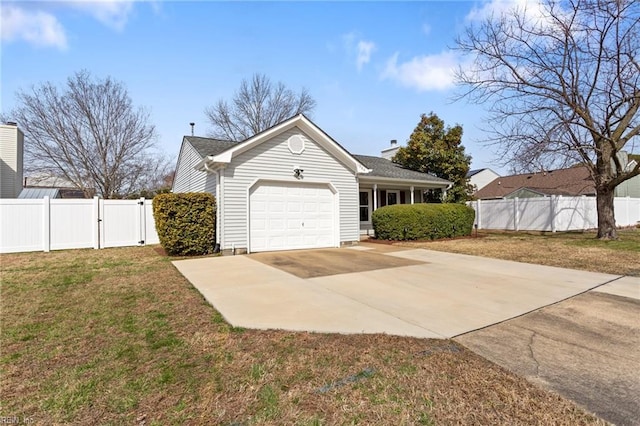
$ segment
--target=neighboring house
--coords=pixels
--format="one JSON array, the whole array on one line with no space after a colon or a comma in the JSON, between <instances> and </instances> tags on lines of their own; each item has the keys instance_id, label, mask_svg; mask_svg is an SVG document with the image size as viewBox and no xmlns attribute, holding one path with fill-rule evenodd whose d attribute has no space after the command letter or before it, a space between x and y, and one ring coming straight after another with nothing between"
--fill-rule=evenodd
<instances>
[{"instance_id":1,"label":"neighboring house","mask_svg":"<svg viewBox=\"0 0 640 426\"><path fill-rule=\"evenodd\" d=\"M487 185L476 192L473 196L478 199L523 198L557 195L568 196L596 196L595 184L586 166L577 166L571 168L499 177L495 179ZM615 192L615 197L627 197L640 198L640 175L630 179L617 186ZM626 164L627 169L635 167L637 161L633 155L627 157L626 153L621 153L622 164Z\"/></svg>"},{"instance_id":2,"label":"neighboring house","mask_svg":"<svg viewBox=\"0 0 640 426\"><path fill-rule=\"evenodd\" d=\"M43 174L31 177L25 177L23 169L24 153L24 134L13 121L0 126L0 198L42 198L46 196L53 198L84 198L84 193L66 179Z\"/></svg>"},{"instance_id":3,"label":"neighboring house","mask_svg":"<svg viewBox=\"0 0 640 426\"><path fill-rule=\"evenodd\" d=\"M615 197L625 197L640 198L640 174L623 182L616 187ZM631 171L640 161L640 154L628 154L622 150L619 154L621 158L621 164L626 164L625 169Z\"/></svg>"},{"instance_id":4,"label":"neighboring house","mask_svg":"<svg viewBox=\"0 0 640 426\"><path fill-rule=\"evenodd\" d=\"M24 135L22 131L17 127L16 123L8 122L9 123L0 125L0 198L16 198L22 190L23 174L23 153Z\"/></svg>"},{"instance_id":5,"label":"neighboring house","mask_svg":"<svg viewBox=\"0 0 640 426\"><path fill-rule=\"evenodd\" d=\"M24 188L17 198L25 198L40 199L47 195L50 198L72 198L76 199L87 198L85 192L77 187L69 180L63 177L49 175L44 173L39 173L28 177L24 177Z\"/></svg>"},{"instance_id":6,"label":"neighboring house","mask_svg":"<svg viewBox=\"0 0 640 426\"><path fill-rule=\"evenodd\" d=\"M498 177L474 194L475 199L526 198L555 195L570 196L595 196L595 186L588 169L583 166L570 168L541 172Z\"/></svg>"},{"instance_id":7,"label":"neighboring house","mask_svg":"<svg viewBox=\"0 0 640 426\"><path fill-rule=\"evenodd\" d=\"M79 189L69 188L41 187L24 187L18 197L21 199L41 199L46 196L52 199L58 198L69 199L78 199L87 198L82 190Z\"/></svg>"},{"instance_id":8,"label":"neighboring house","mask_svg":"<svg viewBox=\"0 0 640 426\"><path fill-rule=\"evenodd\" d=\"M452 183L431 175L408 170L385 159L374 157L353 155L303 115L297 115L240 143L190 136L184 136L178 160L172 192L210 192L217 197L216 243L224 253L235 253L328 247L337 247L358 242L361 233L371 229L371 214L377 207L392 204L421 202L424 190L439 188L445 191Z\"/></svg>"},{"instance_id":9,"label":"neighboring house","mask_svg":"<svg viewBox=\"0 0 640 426\"><path fill-rule=\"evenodd\" d=\"M474 186L474 192L475 192L483 188L497 178L501 176L492 170L488 168L484 168L482 169L477 169L468 171L467 177L469 180L469 184Z\"/></svg>"}]
</instances>

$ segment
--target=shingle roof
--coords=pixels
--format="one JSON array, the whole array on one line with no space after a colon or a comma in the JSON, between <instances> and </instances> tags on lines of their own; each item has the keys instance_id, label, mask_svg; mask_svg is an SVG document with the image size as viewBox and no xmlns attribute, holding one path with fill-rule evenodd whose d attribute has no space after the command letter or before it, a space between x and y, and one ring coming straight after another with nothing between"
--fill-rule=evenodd
<instances>
[{"instance_id":1,"label":"shingle roof","mask_svg":"<svg viewBox=\"0 0 640 426\"><path fill-rule=\"evenodd\" d=\"M360 155L352 155L367 168L373 171L366 176L397 179L414 180L423 181L431 183L446 184L450 182L432 175L407 169L386 159L379 157ZM237 142L194 136L184 136L203 158L210 155L217 155L237 145Z\"/></svg>"},{"instance_id":2,"label":"shingle roof","mask_svg":"<svg viewBox=\"0 0 640 426\"><path fill-rule=\"evenodd\" d=\"M468 172L466 177L469 178L487 169L473 169L475 170L471 170Z\"/></svg>"},{"instance_id":3,"label":"shingle roof","mask_svg":"<svg viewBox=\"0 0 640 426\"><path fill-rule=\"evenodd\" d=\"M595 186L588 169L583 166L565 169L500 177L499 177L475 193L474 196L479 199L502 198L522 188L527 188L546 195L557 195L570 196L591 195L595 195Z\"/></svg>"},{"instance_id":4,"label":"shingle roof","mask_svg":"<svg viewBox=\"0 0 640 426\"><path fill-rule=\"evenodd\" d=\"M379 157L360 155L354 155L355 158L368 168L373 171L365 176L399 179L414 180L419 180L432 183L447 184L450 182L427 173L423 173L405 168L389 160Z\"/></svg>"},{"instance_id":5,"label":"shingle roof","mask_svg":"<svg viewBox=\"0 0 640 426\"><path fill-rule=\"evenodd\" d=\"M210 155L216 155L233 147L238 144L236 142L217 139L193 136L185 136L184 138L191 143L191 144L196 150L203 158Z\"/></svg>"}]
</instances>

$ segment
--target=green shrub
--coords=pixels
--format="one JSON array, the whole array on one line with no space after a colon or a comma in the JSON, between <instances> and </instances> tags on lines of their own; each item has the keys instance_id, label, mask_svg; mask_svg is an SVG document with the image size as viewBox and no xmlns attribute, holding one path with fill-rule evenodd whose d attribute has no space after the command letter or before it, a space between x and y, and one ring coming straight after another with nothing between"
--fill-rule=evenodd
<instances>
[{"instance_id":1,"label":"green shrub","mask_svg":"<svg viewBox=\"0 0 640 426\"><path fill-rule=\"evenodd\" d=\"M376 238L388 240L414 240L447 238L470 235L472 231L475 213L472 208L462 204L429 204L395 205L383 207L374 211L372 215L372 222Z\"/></svg>"},{"instance_id":2,"label":"green shrub","mask_svg":"<svg viewBox=\"0 0 640 426\"><path fill-rule=\"evenodd\" d=\"M153 211L157 233L162 246L169 255L201 255L213 253L215 242L215 214L216 210L215 197L208 193L169 193L156 195L153 200Z\"/></svg>"}]
</instances>

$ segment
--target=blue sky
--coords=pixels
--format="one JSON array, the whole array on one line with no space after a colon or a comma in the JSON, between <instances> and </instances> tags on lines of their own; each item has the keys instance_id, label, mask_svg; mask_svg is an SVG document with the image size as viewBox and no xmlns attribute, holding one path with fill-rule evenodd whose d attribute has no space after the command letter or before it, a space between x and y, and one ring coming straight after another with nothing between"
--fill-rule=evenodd
<instances>
[{"instance_id":1,"label":"blue sky","mask_svg":"<svg viewBox=\"0 0 640 426\"><path fill-rule=\"evenodd\" d=\"M479 142L485 136L480 129L485 112L481 107L451 100L455 92L452 70L462 61L451 49L456 35L473 19L503 2L496 0L491 3L459 1L391 2L252 2L176 1L172 2L88 1L1 1L2 32L1 57L1 109L4 114L14 108L16 91L47 80L62 85L73 72L85 69L97 77L110 76L124 83L135 105L148 107L159 137L159 146L171 157L176 158L183 135L190 133L189 121L196 122L195 135L207 136L211 130L203 111L220 98L230 99L242 80L256 73L263 73L295 90L306 87L318 103L311 120L354 154L377 155L393 138L404 144L419 121L420 114L433 111L450 125L460 124L464 127L463 145L473 158L472 168L490 167L498 172L505 171L493 162L493 152Z\"/></svg>"}]
</instances>

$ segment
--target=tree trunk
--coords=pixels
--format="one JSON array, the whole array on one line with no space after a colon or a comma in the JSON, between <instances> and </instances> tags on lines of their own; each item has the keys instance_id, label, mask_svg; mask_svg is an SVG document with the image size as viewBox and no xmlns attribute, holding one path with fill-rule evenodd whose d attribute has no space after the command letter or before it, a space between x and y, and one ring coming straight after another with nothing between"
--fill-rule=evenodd
<instances>
[{"instance_id":1,"label":"tree trunk","mask_svg":"<svg viewBox=\"0 0 640 426\"><path fill-rule=\"evenodd\" d=\"M603 185L596 188L596 197L598 221L598 231L597 238L602 239L618 239L618 237L615 223L614 206L614 190L605 185Z\"/></svg>"}]
</instances>

